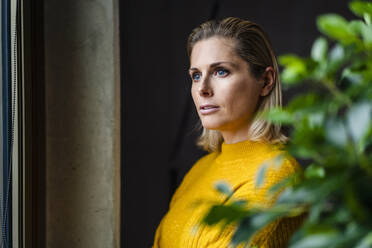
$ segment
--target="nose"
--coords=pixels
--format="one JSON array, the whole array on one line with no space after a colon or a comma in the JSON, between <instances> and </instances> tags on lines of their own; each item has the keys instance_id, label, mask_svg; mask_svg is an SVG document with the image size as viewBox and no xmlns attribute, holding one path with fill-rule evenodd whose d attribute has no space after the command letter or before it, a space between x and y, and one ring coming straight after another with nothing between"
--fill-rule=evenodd
<instances>
[{"instance_id":1,"label":"nose","mask_svg":"<svg viewBox=\"0 0 372 248\"><path fill-rule=\"evenodd\" d=\"M199 95L204 97L208 97L213 96L213 92L212 88L208 79L203 80L200 84L199 89Z\"/></svg>"}]
</instances>

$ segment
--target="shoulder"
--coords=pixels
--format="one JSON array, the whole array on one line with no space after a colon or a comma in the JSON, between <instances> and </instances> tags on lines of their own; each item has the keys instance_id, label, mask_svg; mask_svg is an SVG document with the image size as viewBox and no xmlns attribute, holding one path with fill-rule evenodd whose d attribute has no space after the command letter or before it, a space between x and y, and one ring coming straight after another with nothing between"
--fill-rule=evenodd
<instances>
[{"instance_id":1,"label":"shoulder","mask_svg":"<svg viewBox=\"0 0 372 248\"><path fill-rule=\"evenodd\" d=\"M251 203L267 206L272 205L278 195L270 195L269 191L273 187L294 175L302 172L301 166L296 159L283 149L276 147L269 147L266 151L264 155L260 155L260 159L258 159L258 163L251 167L245 167L249 173L242 173L242 177L248 177L236 193L237 198L248 198Z\"/></svg>"},{"instance_id":2,"label":"shoulder","mask_svg":"<svg viewBox=\"0 0 372 248\"><path fill-rule=\"evenodd\" d=\"M273 146L270 155L266 159L259 169L262 169L262 167L267 167L263 170L266 170L266 175L265 179L268 184L274 184L283 179L293 174L302 170L300 165L297 160L286 151L284 145L278 146Z\"/></svg>"},{"instance_id":3,"label":"shoulder","mask_svg":"<svg viewBox=\"0 0 372 248\"><path fill-rule=\"evenodd\" d=\"M292 173L296 171L301 169L301 167L297 160L287 151L285 145L280 143L278 144L271 144L267 145L266 154L264 161L271 169L276 169L276 170L280 175L280 171L282 173Z\"/></svg>"},{"instance_id":4,"label":"shoulder","mask_svg":"<svg viewBox=\"0 0 372 248\"><path fill-rule=\"evenodd\" d=\"M301 167L297 160L286 151L284 144L269 144L267 143L259 149L252 154L254 155L249 154L246 161L249 163L249 166L243 167L246 170L251 172L256 177L260 175L265 175L264 181L268 184L272 184L277 182L286 177L301 170Z\"/></svg>"},{"instance_id":5,"label":"shoulder","mask_svg":"<svg viewBox=\"0 0 372 248\"><path fill-rule=\"evenodd\" d=\"M216 152L212 152L198 159L191 168L186 174L184 178L184 181L190 180L193 177L202 173L211 165L218 155L218 153Z\"/></svg>"},{"instance_id":6,"label":"shoulder","mask_svg":"<svg viewBox=\"0 0 372 248\"><path fill-rule=\"evenodd\" d=\"M283 152L278 152L276 156L272 158L266 164L262 165L267 167L265 168L259 168L256 177L256 181L260 175L260 170L264 170L264 172L261 171L261 176L263 176L262 184L255 190L255 194L257 198L258 202L262 203L267 206L269 206L273 204L277 198L281 190L270 197L269 193L270 189L279 184L285 180L298 173L302 173L302 169L300 165L295 158L290 155L286 152L282 151Z\"/></svg>"},{"instance_id":7,"label":"shoulder","mask_svg":"<svg viewBox=\"0 0 372 248\"><path fill-rule=\"evenodd\" d=\"M203 156L196 161L193 167L206 164L210 164L209 163L214 161L218 155L218 152L212 152L210 153L209 153Z\"/></svg>"}]
</instances>

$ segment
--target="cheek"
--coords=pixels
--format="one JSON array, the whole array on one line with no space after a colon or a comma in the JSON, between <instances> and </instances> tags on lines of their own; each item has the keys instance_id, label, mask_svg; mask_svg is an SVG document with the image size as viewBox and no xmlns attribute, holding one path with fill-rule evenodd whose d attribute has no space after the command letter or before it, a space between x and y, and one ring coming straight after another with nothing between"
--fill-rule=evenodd
<instances>
[{"instance_id":1,"label":"cheek","mask_svg":"<svg viewBox=\"0 0 372 248\"><path fill-rule=\"evenodd\" d=\"M230 88L225 90L226 97L225 99L226 105L232 113L240 114L244 112L252 112L252 109L254 109L257 103L259 91L258 93L257 88L256 86L251 84L257 83L255 82L249 82L249 84L248 85L246 81L244 82L240 82L234 85L234 87L230 87Z\"/></svg>"},{"instance_id":2,"label":"cheek","mask_svg":"<svg viewBox=\"0 0 372 248\"><path fill-rule=\"evenodd\" d=\"M196 87L193 85L192 84L191 90L191 94L193 101L196 106L197 103L197 96Z\"/></svg>"}]
</instances>

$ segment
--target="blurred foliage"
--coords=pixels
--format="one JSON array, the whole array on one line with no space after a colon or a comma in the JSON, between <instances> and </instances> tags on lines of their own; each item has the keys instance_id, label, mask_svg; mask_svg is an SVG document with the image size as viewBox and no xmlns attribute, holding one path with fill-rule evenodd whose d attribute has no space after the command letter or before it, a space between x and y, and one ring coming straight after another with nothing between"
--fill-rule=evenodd
<instances>
[{"instance_id":1,"label":"blurred foliage","mask_svg":"<svg viewBox=\"0 0 372 248\"><path fill-rule=\"evenodd\" d=\"M300 84L306 84L311 87L308 92L297 96L284 109L274 109L265 115L272 122L287 125L293 129L287 149L292 156L311 163L304 168L303 176L294 175L272 188L270 192L281 192L274 206L269 209L247 209L244 201L232 199L233 193L227 184L217 184L216 189L230 200L213 206L202 222L207 225L237 223L238 227L231 242L235 246L250 239L254 233L276 219L285 216L296 216L305 212L309 215L305 222L292 238L289 247L302 248L312 247L321 248L352 247L363 248L372 247L372 74L372 2L353 1L349 3L350 10L360 19L348 21L338 14L328 14L317 17L317 27L324 36L315 40L309 57L304 58L293 54L280 56L279 62L283 68L281 78L285 87L296 87ZM258 173L257 186L263 180L265 167Z\"/></svg>"}]
</instances>

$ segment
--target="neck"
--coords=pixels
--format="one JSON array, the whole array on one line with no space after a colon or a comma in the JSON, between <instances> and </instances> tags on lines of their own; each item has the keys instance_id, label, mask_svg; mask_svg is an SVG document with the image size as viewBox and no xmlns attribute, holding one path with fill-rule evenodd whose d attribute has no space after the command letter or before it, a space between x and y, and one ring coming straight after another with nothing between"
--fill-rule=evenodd
<instances>
[{"instance_id":1,"label":"neck","mask_svg":"<svg viewBox=\"0 0 372 248\"><path fill-rule=\"evenodd\" d=\"M265 152L264 150L270 147L271 147L268 142L262 141L252 141L248 139L240 142L228 144L224 142L221 145L221 150L218 156L218 161L222 162L224 161L228 161L239 160L243 158L247 158L247 156L255 156L256 153Z\"/></svg>"},{"instance_id":2,"label":"neck","mask_svg":"<svg viewBox=\"0 0 372 248\"><path fill-rule=\"evenodd\" d=\"M236 130L228 130L220 131L220 132L223 137L226 144L231 144L243 141L249 139L249 134L248 136L249 130L249 126L247 127Z\"/></svg>"}]
</instances>

